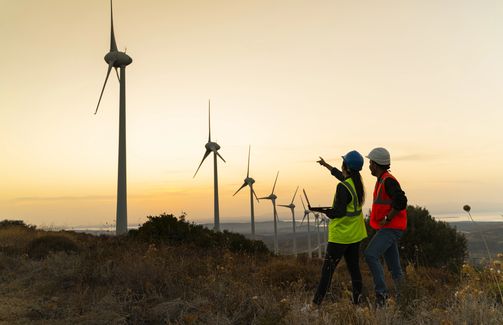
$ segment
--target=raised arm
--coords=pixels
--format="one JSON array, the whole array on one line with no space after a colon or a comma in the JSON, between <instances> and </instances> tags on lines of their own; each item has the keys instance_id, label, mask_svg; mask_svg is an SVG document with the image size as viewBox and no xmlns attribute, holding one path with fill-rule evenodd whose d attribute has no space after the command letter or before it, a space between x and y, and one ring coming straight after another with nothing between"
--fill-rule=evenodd
<instances>
[{"instance_id":1,"label":"raised arm","mask_svg":"<svg viewBox=\"0 0 503 325\"><path fill-rule=\"evenodd\" d=\"M340 181L344 181L345 179L341 171L335 167L334 167L329 164L320 156L320 160L317 161L320 165L325 167L330 171L332 175L338 179Z\"/></svg>"}]
</instances>

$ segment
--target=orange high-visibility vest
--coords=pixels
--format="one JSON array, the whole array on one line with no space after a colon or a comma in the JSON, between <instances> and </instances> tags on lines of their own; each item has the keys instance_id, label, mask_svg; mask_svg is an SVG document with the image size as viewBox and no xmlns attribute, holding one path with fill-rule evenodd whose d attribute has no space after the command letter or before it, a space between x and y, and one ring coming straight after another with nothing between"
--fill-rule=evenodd
<instances>
[{"instance_id":1,"label":"orange high-visibility vest","mask_svg":"<svg viewBox=\"0 0 503 325\"><path fill-rule=\"evenodd\" d=\"M391 204L392 200L386 192L384 183L387 178L397 179L390 174L387 170L376 183L375 186L373 196L373 202L370 217L370 226L374 229L389 228L396 229L405 230L407 225L407 216L406 209L401 210L390 222L383 226L378 223L381 221L388 215L392 208Z\"/></svg>"}]
</instances>

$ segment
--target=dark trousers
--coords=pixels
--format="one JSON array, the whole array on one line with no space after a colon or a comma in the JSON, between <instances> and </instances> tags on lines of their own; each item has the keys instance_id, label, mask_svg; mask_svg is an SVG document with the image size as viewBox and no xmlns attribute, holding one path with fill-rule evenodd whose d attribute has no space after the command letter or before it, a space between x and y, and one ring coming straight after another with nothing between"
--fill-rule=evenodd
<instances>
[{"instance_id":1,"label":"dark trousers","mask_svg":"<svg viewBox=\"0 0 503 325\"><path fill-rule=\"evenodd\" d=\"M333 274L338 264L342 258L344 256L348 270L350 274L352 283L353 297L354 302L356 303L359 295L361 294L362 288L362 278L359 265L359 250L360 242L349 244L341 244L329 242L327 248L321 273L321 277L319 285L313 300L313 303L320 305L323 300L330 285Z\"/></svg>"}]
</instances>

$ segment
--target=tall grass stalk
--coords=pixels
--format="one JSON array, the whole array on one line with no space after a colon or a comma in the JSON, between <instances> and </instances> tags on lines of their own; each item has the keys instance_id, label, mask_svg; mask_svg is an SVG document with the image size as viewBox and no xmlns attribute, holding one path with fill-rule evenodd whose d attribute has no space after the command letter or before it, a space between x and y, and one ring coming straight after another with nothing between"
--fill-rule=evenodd
<instances>
[{"instance_id":1,"label":"tall grass stalk","mask_svg":"<svg viewBox=\"0 0 503 325\"><path fill-rule=\"evenodd\" d=\"M469 217L472 222L477 228L480 234L484 244L487 254L490 263L492 261L492 257L486 240L484 235L482 231L478 226L478 225L474 220L470 212L471 208L468 204L463 207L464 212L465 210L469 216ZM494 281L497 286L499 292L500 302L503 303L503 295L501 287L499 282L496 276L493 272L490 272L491 275Z\"/></svg>"}]
</instances>

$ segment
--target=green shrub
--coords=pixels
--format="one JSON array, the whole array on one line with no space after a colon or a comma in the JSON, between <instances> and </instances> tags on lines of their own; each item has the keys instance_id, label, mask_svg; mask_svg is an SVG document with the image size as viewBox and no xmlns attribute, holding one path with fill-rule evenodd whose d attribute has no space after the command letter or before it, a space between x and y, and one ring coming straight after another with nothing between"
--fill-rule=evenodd
<instances>
[{"instance_id":1,"label":"green shrub","mask_svg":"<svg viewBox=\"0 0 503 325\"><path fill-rule=\"evenodd\" d=\"M28 230L35 230L36 228L36 226L28 225L25 224L23 220L9 220L5 219L5 220L0 221L0 228L6 228L15 227L24 228Z\"/></svg>"},{"instance_id":2,"label":"green shrub","mask_svg":"<svg viewBox=\"0 0 503 325\"><path fill-rule=\"evenodd\" d=\"M148 216L148 221L143 224L138 230L130 231L129 236L133 238L148 242L175 244L187 244L205 248L226 248L233 252L250 253L269 253L268 247L261 241L249 240L243 235L227 231L219 232L191 223L186 222L183 214L179 219L171 214L162 214L159 216Z\"/></svg>"},{"instance_id":3,"label":"green shrub","mask_svg":"<svg viewBox=\"0 0 503 325\"><path fill-rule=\"evenodd\" d=\"M68 253L73 252L79 252L79 247L74 241L67 237L59 235L46 235L35 239L31 241L28 245L27 249L27 253L30 258L37 259L42 259L48 256L52 252L64 252Z\"/></svg>"},{"instance_id":4,"label":"green shrub","mask_svg":"<svg viewBox=\"0 0 503 325\"><path fill-rule=\"evenodd\" d=\"M407 230L400 241L402 258L412 262L416 265L439 268L446 267L452 271L459 271L467 254L467 242L465 236L447 223L433 219L428 210L421 207L408 206L407 211L407 217L408 221Z\"/></svg>"}]
</instances>

